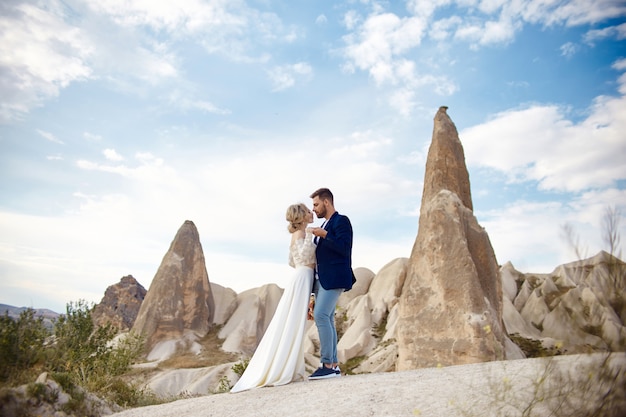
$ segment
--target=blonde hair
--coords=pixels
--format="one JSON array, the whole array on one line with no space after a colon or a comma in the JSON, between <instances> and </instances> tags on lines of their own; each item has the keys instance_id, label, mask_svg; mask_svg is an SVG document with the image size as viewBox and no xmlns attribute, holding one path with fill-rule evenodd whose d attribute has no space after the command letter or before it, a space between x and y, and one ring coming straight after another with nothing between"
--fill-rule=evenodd
<instances>
[{"instance_id":1,"label":"blonde hair","mask_svg":"<svg viewBox=\"0 0 626 417\"><path fill-rule=\"evenodd\" d=\"M309 211L307 207L302 203L290 205L287 209L286 214L286 219L289 223L287 228L290 233L294 233L296 230L299 230L304 222Z\"/></svg>"}]
</instances>

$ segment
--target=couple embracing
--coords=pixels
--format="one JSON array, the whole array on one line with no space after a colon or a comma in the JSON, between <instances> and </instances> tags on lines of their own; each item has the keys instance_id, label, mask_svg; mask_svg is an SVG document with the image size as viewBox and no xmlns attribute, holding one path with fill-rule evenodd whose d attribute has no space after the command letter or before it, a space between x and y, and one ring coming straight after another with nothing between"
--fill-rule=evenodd
<instances>
[{"instance_id":1,"label":"couple embracing","mask_svg":"<svg viewBox=\"0 0 626 417\"><path fill-rule=\"evenodd\" d=\"M312 290L315 295L315 304L313 315L320 339L320 366L308 379L312 380L339 377L341 373L338 366L337 351L337 333L335 327L335 310L338 299L342 292L351 289L354 281L351 265L351 256L353 236L352 227L349 218L335 211L333 194L328 188L321 188L312 193L313 212L302 203L289 206L286 214L291 240L289 251L289 264L295 268L292 279L286 287L268 327L245 371L230 392L238 392L258 387L282 385L305 377L304 351L303 343L306 327L307 310ZM313 220L313 213L325 220L321 227L307 227Z\"/></svg>"}]
</instances>

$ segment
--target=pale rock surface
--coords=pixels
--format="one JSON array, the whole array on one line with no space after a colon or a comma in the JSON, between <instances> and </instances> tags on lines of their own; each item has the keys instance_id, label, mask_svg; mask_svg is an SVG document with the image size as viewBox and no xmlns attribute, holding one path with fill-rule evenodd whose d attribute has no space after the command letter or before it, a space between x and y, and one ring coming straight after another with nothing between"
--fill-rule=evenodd
<instances>
[{"instance_id":1,"label":"pale rock surface","mask_svg":"<svg viewBox=\"0 0 626 417\"><path fill-rule=\"evenodd\" d=\"M327 380L295 382L284 386L259 388L235 394L227 393L180 400L160 405L137 408L117 413L112 417L180 417L303 416L310 417L345 416L380 416L465 417L470 416L493 417L525 415L539 416L558 415L562 416L595 415L618 417L626 415L626 354L620 353L608 357L601 355L569 355L557 357L488 362L459 366L344 376ZM600 377L599 369L607 370L606 376L616 375L614 382L609 383ZM325 405L324 399L331 399L332 411Z\"/></svg>"},{"instance_id":2,"label":"pale rock surface","mask_svg":"<svg viewBox=\"0 0 626 417\"><path fill-rule=\"evenodd\" d=\"M398 341L398 371L430 366L462 364L504 359L506 334L502 320L502 286L497 261L487 233L478 223L473 213L469 180L463 150L456 128L446 112L446 107L441 107L435 116L432 140L427 158L418 234L410 257L405 285L399 302Z\"/></svg>"},{"instance_id":3,"label":"pale rock surface","mask_svg":"<svg viewBox=\"0 0 626 417\"><path fill-rule=\"evenodd\" d=\"M227 352L238 352L242 353L246 356L251 357L262 338L273 316L284 290L279 287L275 284L268 284L257 288L251 289L243 292L236 297L236 308L217 336L223 340L222 349Z\"/></svg>"},{"instance_id":4,"label":"pale rock surface","mask_svg":"<svg viewBox=\"0 0 626 417\"><path fill-rule=\"evenodd\" d=\"M368 268L358 267L353 270L355 277L357 280L350 291L342 293L336 305L340 308L344 308L355 298L367 294L370 288L370 285L376 274Z\"/></svg>"},{"instance_id":5,"label":"pale rock surface","mask_svg":"<svg viewBox=\"0 0 626 417\"><path fill-rule=\"evenodd\" d=\"M74 387L69 394L66 390L46 372L38 376L35 383L40 384L35 395L32 383L15 387L3 387L0 399L0 417L21 417L28 416L51 417L105 416L124 410L120 406L102 399L80 387Z\"/></svg>"},{"instance_id":6,"label":"pale rock surface","mask_svg":"<svg viewBox=\"0 0 626 417\"><path fill-rule=\"evenodd\" d=\"M361 372L388 371L395 370L395 355L396 347L383 351L391 356L383 359L381 350L374 351L383 340L391 339L391 343L396 343L395 327L397 314L392 315L392 311L396 311L396 307L406 278L407 258L398 258L388 263L374 276L369 285L369 290L365 293L352 298L346 307L346 312L339 309L337 323L342 325L345 331L338 343L338 360L345 363L349 359L360 356L365 356L359 368ZM375 354L376 358L367 358L371 354Z\"/></svg>"},{"instance_id":7,"label":"pale rock surface","mask_svg":"<svg viewBox=\"0 0 626 417\"><path fill-rule=\"evenodd\" d=\"M521 315L527 322L540 329L543 325L543 321L545 317L550 311L543 297L539 288L531 292L521 312Z\"/></svg>"},{"instance_id":8,"label":"pale rock surface","mask_svg":"<svg viewBox=\"0 0 626 417\"><path fill-rule=\"evenodd\" d=\"M541 333L538 328L534 326L522 317L513 304L506 296L503 300L503 320L508 334L518 334L523 337L530 339L541 339Z\"/></svg>"},{"instance_id":9,"label":"pale rock surface","mask_svg":"<svg viewBox=\"0 0 626 417\"><path fill-rule=\"evenodd\" d=\"M373 325L372 309L368 296L361 296L352 300L348 309L339 320L336 319L336 326L338 321L343 322L343 326L348 328L338 342L337 347L338 360L344 364L350 358L361 356L370 351L375 347L376 341L371 332Z\"/></svg>"},{"instance_id":10,"label":"pale rock surface","mask_svg":"<svg viewBox=\"0 0 626 417\"><path fill-rule=\"evenodd\" d=\"M149 389L161 398L170 398L178 396L193 396L214 394L220 390L220 380L224 377L231 381L237 378L236 374L231 370L233 363L229 363L211 367L186 369L173 369L164 371L151 378L146 385Z\"/></svg>"},{"instance_id":11,"label":"pale rock surface","mask_svg":"<svg viewBox=\"0 0 626 417\"><path fill-rule=\"evenodd\" d=\"M514 301L517 295L518 289L517 283L519 280L519 274L513 267L512 262L508 262L500 268L500 274L502 282L503 295L507 298L512 302Z\"/></svg>"},{"instance_id":12,"label":"pale rock surface","mask_svg":"<svg viewBox=\"0 0 626 417\"><path fill-rule=\"evenodd\" d=\"M505 320L508 334L517 334L528 339L540 341L544 347L557 347L560 351L568 353L581 353L599 351L626 351L626 328L620 313L626 304L626 264L620 260L603 251L593 257L559 266L550 274L524 274L515 270L511 265L505 265L508 274L516 277L516 281L522 282L520 290L514 300L514 309L520 313L518 318L505 302Z\"/></svg>"},{"instance_id":13,"label":"pale rock surface","mask_svg":"<svg viewBox=\"0 0 626 417\"><path fill-rule=\"evenodd\" d=\"M148 351L159 344L190 338L190 334L199 339L205 335L212 326L215 306L206 268L205 260L197 229L193 222L185 221L178 231L159 267L142 304L132 330L138 333L145 335ZM163 359L162 355L156 355Z\"/></svg>"},{"instance_id":14,"label":"pale rock surface","mask_svg":"<svg viewBox=\"0 0 626 417\"><path fill-rule=\"evenodd\" d=\"M213 323L217 325L224 325L232 315L236 309L238 304L237 298L237 294L233 289L224 287L217 284L211 283L210 285L214 300L215 307Z\"/></svg>"}]
</instances>

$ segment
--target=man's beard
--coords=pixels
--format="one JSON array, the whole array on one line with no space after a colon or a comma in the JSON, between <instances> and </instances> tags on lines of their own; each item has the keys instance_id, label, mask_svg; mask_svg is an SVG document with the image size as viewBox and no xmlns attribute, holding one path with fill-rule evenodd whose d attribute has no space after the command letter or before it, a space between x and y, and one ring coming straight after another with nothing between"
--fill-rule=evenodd
<instances>
[{"instance_id":1,"label":"man's beard","mask_svg":"<svg viewBox=\"0 0 626 417\"><path fill-rule=\"evenodd\" d=\"M319 211L321 212L317 213L316 212L317 218L325 218L326 214L326 210L325 208Z\"/></svg>"}]
</instances>

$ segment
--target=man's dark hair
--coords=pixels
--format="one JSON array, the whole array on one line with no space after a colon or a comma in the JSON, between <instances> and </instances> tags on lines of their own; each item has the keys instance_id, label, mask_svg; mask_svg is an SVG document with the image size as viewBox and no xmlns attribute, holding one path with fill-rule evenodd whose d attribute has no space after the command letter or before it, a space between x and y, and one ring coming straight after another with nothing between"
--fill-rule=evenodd
<instances>
[{"instance_id":1,"label":"man's dark hair","mask_svg":"<svg viewBox=\"0 0 626 417\"><path fill-rule=\"evenodd\" d=\"M334 198L332 192L327 188L321 188L313 192L310 196L310 198L314 198L317 197L321 200L328 199L332 205L333 203L334 205Z\"/></svg>"}]
</instances>

